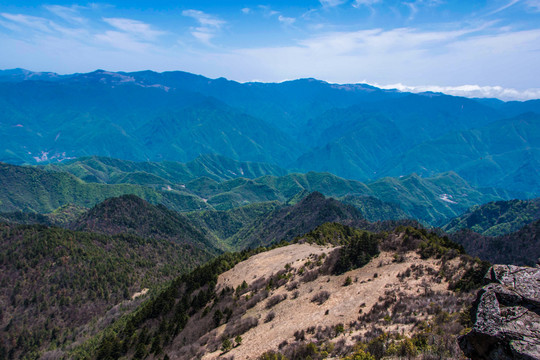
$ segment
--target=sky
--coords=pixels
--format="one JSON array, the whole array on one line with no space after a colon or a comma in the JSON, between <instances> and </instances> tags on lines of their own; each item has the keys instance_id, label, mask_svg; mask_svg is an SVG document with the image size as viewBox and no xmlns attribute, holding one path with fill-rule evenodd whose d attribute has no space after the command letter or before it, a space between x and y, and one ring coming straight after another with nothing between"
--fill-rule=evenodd
<instances>
[{"instance_id":1,"label":"sky","mask_svg":"<svg viewBox=\"0 0 540 360\"><path fill-rule=\"evenodd\" d=\"M523 100L540 98L540 0L492 0L488 1L414 0L373 0L219 1L198 0L154 1L139 0L80 3L70 1L4 0L0 3L0 69L23 68L34 71L51 71L64 74L97 70L124 71L150 70L159 71L182 70L213 78L222 77L242 82L251 81L277 82L286 80L311 77L335 83L366 83L385 88L395 88L406 91L436 91L465 96Z\"/></svg>"}]
</instances>

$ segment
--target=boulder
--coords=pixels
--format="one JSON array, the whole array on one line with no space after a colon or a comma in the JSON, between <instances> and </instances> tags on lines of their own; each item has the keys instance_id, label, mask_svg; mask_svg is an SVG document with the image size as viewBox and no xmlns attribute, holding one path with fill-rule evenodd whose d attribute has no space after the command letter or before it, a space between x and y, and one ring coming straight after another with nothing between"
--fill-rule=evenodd
<instances>
[{"instance_id":1,"label":"boulder","mask_svg":"<svg viewBox=\"0 0 540 360\"><path fill-rule=\"evenodd\" d=\"M473 306L473 318L474 324L472 330L458 339L461 348L466 356L474 360L495 359L540 359L540 268L521 267L510 265L494 265L489 270L485 278L488 284L481 289Z\"/></svg>"}]
</instances>

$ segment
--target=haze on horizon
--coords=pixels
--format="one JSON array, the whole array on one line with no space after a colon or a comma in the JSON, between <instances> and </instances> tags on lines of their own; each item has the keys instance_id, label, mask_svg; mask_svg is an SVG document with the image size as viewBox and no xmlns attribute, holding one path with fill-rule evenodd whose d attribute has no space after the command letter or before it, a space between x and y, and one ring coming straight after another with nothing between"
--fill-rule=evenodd
<instances>
[{"instance_id":1,"label":"haze on horizon","mask_svg":"<svg viewBox=\"0 0 540 360\"><path fill-rule=\"evenodd\" d=\"M97 70L124 71L151 70L158 71L181 70L215 78L222 77L242 82L249 81L279 82L284 80L310 77L337 83L367 83L386 88L396 88L407 91L438 91L460 96L495 97L505 100L524 100L540 98L540 0L503 0L462 2L434 0L299 0L292 5L286 1L263 2L250 0L222 2L185 0L173 3L166 1L115 1L89 4L60 0L50 3L34 0L26 1L24 5L12 0L0 4L0 69L23 68L35 71L51 71L63 74Z\"/></svg>"}]
</instances>

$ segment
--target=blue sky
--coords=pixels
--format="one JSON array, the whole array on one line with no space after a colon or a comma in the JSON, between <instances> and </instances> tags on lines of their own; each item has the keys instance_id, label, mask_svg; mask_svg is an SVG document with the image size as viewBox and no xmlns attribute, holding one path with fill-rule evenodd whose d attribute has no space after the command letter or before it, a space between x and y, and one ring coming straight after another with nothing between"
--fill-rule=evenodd
<instances>
[{"instance_id":1,"label":"blue sky","mask_svg":"<svg viewBox=\"0 0 540 360\"><path fill-rule=\"evenodd\" d=\"M131 71L149 69L157 71L182 70L213 77L224 77L239 81L278 81L306 77L313 77L331 82L346 83L366 82L384 87L394 87L411 91L433 90L468 96L491 96L507 99L523 99L540 98L540 0L445 1L441 0L372 0L226 1L117 1L90 3L75 3L71 1L7 1L0 2L0 69L20 67L35 71L52 71L60 73L86 72L98 69Z\"/></svg>"}]
</instances>

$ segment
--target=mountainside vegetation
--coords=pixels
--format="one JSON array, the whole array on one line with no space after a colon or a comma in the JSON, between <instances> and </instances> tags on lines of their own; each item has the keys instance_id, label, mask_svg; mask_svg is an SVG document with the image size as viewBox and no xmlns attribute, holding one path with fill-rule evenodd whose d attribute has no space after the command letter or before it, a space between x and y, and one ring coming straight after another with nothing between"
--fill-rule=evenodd
<instances>
[{"instance_id":1,"label":"mountainside vegetation","mask_svg":"<svg viewBox=\"0 0 540 360\"><path fill-rule=\"evenodd\" d=\"M338 238L329 237L324 240L314 235L320 241L328 241L323 247L305 244L281 245L269 251L261 249L223 255L188 275L181 276L130 314L122 317L102 333L71 352L70 356L79 358L162 357L187 359L196 358L284 358L295 359L356 356L362 353L365 359L396 358L402 356L435 355L441 358L455 358L461 354L455 337L468 325L466 308L473 300L470 290L476 289L489 263L482 263L462 254L463 250L460 246L425 230L402 228L390 233L371 234L340 225L326 224L326 233L340 234ZM364 294L364 304L360 303L350 292ZM328 245L335 243L346 244L340 249Z\"/></svg>"},{"instance_id":2,"label":"mountainside vegetation","mask_svg":"<svg viewBox=\"0 0 540 360\"><path fill-rule=\"evenodd\" d=\"M351 224L361 223L363 219L361 212L352 206L344 204L332 198L326 198L321 193L313 192L307 196L298 203L294 205L280 208L256 218L249 226L243 228L227 241L237 249L250 248L255 248L259 246L266 246L283 240L289 241L326 222L339 222Z\"/></svg>"},{"instance_id":3,"label":"mountainside vegetation","mask_svg":"<svg viewBox=\"0 0 540 360\"><path fill-rule=\"evenodd\" d=\"M239 162L223 156L206 154L200 156L188 163L183 163L170 161L154 162L138 162L95 156L57 163L49 164L43 167L48 170L68 172L87 182L114 184L127 183L151 186L180 185L200 177L207 177L217 181L229 180L238 177L255 178L265 175L281 176L286 174L285 170L265 163Z\"/></svg>"},{"instance_id":4,"label":"mountainside vegetation","mask_svg":"<svg viewBox=\"0 0 540 360\"><path fill-rule=\"evenodd\" d=\"M144 238L160 239L167 240L181 244L188 244L197 248L201 251L206 251L214 255L219 254L218 245L214 243L212 238L203 231L194 227L188 218L161 205L153 205L134 195L125 195L115 198L109 198L83 214L68 226L74 230L92 232L111 235L122 234L132 234Z\"/></svg>"},{"instance_id":5,"label":"mountainside vegetation","mask_svg":"<svg viewBox=\"0 0 540 360\"><path fill-rule=\"evenodd\" d=\"M69 204L89 208L108 198L128 194L133 194L153 204L161 204L172 210L183 212L206 210L224 211L257 203L278 202L282 204L298 201L310 192L317 191L328 197L332 197L359 208L370 221L393 220L408 218L420 220L426 224L437 225L461 214L472 206L496 200L515 198L515 193L493 188L478 189L473 187L455 173L446 173L425 179L415 174L399 178L385 178L369 183L344 179L328 173L287 174L282 176L268 175L252 179L241 177L220 181L205 176L194 179L186 183L174 182L174 171L167 175L171 180L151 175L153 183L149 185L146 172L139 172L138 168L150 167L157 170L159 164L141 164L103 158L103 163L116 163L115 168L123 168L121 179L129 179L128 183L109 184L105 183L86 182L67 172L47 171L34 167L0 164L0 179L4 185L0 190L0 212L22 211L26 212L49 213ZM115 172L108 168L97 177L107 179ZM99 168L93 159L86 159L95 165L93 172ZM84 171L80 174L89 180L96 180L87 177L88 172ZM225 158L214 157L213 160L228 162ZM528 194L519 194L524 198Z\"/></svg>"},{"instance_id":6,"label":"mountainside vegetation","mask_svg":"<svg viewBox=\"0 0 540 360\"><path fill-rule=\"evenodd\" d=\"M442 229L447 232L455 232L464 229L469 229L477 233L488 236L498 236L517 231L524 226L536 220L540 219L540 198L529 200L520 200L498 201L472 207L468 211L444 225Z\"/></svg>"},{"instance_id":7,"label":"mountainside vegetation","mask_svg":"<svg viewBox=\"0 0 540 360\"><path fill-rule=\"evenodd\" d=\"M42 214L34 212L26 212L20 211L0 213L0 221L2 222L31 225L35 224L46 225L52 225L60 227L69 227L67 226L88 210L88 209L82 206L70 204L66 204L51 212Z\"/></svg>"},{"instance_id":8,"label":"mountainside vegetation","mask_svg":"<svg viewBox=\"0 0 540 360\"><path fill-rule=\"evenodd\" d=\"M146 186L130 184L105 184L87 183L68 173L62 172L52 172L33 167L12 165L0 163L0 181L3 185L0 191L0 212L7 212L20 211L29 212L48 213L68 204L89 208L108 198L128 194L134 194L152 203L161 203L174 210L186 211L208 208L204 201L190 193L176 190L159 191Z\"/></svg>"},{"instance_id":9,"label":"mountainside vegetation","mask_svg":"<svg viewBox=\"0 0 540 360\"><path fill-rule=\"evenodd\" d=\"M482 259L498 264L509 264L530 266L534 266L540 262L540 218L524 226L520 229L514 232L496 236L481 235L469 229L463 229L449 235L452 240L463 245L467 252Z\"/></svg>"},{"instance_id":10,"label":"mountainside vegetation","mask_svg":"<svg viewBox=\"0 0 540 360\"><path fill-rule=\"evenodd\" d=\"M124 312L134 308L139 304L136 293L158 290L159 285L212 258L209 252L189 245L156 238L146 239L128 234L109 236L85 232L75 232L55 227L36 225L20 225L0 223L0 356L9 359L19 358L36 359L48 352L54 357L57 349L64 348L93 335Z\"/></svg>"}]
</instances>

